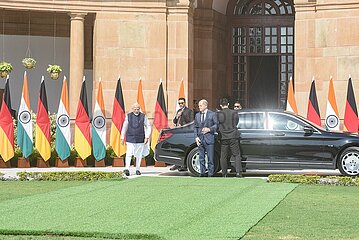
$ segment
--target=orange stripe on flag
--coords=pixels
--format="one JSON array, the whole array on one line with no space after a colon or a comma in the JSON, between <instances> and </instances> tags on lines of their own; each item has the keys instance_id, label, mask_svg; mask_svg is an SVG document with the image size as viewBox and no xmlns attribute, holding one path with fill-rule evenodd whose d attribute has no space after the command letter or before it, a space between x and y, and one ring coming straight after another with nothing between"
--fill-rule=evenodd
<instances>
[{"instance_id":1,"label":"orange stripe on flag","mask_svg":"<svg viewBox=\"0 0 359 240\"><path fill-rule=\"evenodd\" d=\"M143 95L142 86L142 80L140 79L139 81L137 95L137 102L140 106L141 108L141 112L145 114L146 116L146 111L144 99Z\"/></svg>"},{"instance_id":2,"label":"orange stripe on flag","mask_svg":"<svg viewBox=\"0 0 359 240\"><path fill-rule=\"evenodd\" d=\"M184 85L184 83L183 78L181 81L180 88L178 96L178 98L185 98Z\"/></svg>"},{"instance_id":3,"label":"orange stripe on flag","mask_svg":"<svg viewBox=\"0 0 359 240\"><path fill-rule=\"evenodd\" d=\"M293 111L293 112L298 114L298 111L296 103L294 90L293 81L291 77L290 80L288 89L287 104L287 111Z\"/></svg>"},{"instance_id":4,"label":"orange stripe on flag","mask_svg":"<svg viewBox=\"0 0 359 240\"><path fill-rule=\"evenodd\" d=\"M337 105L335 96L334 87L333 81L332 78L330 80L328 96L328 100L333 109L337 116L339 116L338 108Z\"/></svg>"},{"instance_id":5,"label":"orange stripe on flag","mask_svg":"<svg viewBox=\"0 0 359 240\"><path fill-rule=\"evenodd\" d=\"M69 107L68 94L68 90L66 77L64 77L63 84L63 86L61 94L61 99L63 103L67 113L69 113Z\"/></svg>"},{"instance_id":6,"label":"orange stripe on flag","mask_svg":"<svg viewBox=\"0 0 359 240\"><path fill-rule=\"evenodd\" d=\"M23 89L22 92L24 100L28 109L30 109L30 102L28 90L28 80L27 75L25 70L24 77Z\"/></svg>"},{"instance_id":7,"label":"orange stripe on flag","mask_svg":"<svg viewBox=\"0 0 359 240\"><path fill-rule=\"evenodd\" d=\"M104 105L104 101L102 89L102 83L100 80L98 88L97 101L100 108L104 116L105 116Z\"/></svg>"}]
</instances>

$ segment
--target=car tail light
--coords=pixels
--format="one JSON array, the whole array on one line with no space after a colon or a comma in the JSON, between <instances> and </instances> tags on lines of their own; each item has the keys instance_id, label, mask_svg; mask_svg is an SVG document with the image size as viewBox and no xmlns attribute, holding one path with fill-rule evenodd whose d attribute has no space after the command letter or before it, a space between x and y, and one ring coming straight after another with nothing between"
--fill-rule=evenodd
<instances>
[{"instance_id":1,"label":"car tail light","mask_svg":"<svg viewBox=\"0 0 359 240\"><path fill-rule=\"evenodd\" d=\"M158 143L161 142L170 137L174 134L169 132L164 131L162 132L161 133L159 137L158 142Z\"/></svg>"}]
</instances>

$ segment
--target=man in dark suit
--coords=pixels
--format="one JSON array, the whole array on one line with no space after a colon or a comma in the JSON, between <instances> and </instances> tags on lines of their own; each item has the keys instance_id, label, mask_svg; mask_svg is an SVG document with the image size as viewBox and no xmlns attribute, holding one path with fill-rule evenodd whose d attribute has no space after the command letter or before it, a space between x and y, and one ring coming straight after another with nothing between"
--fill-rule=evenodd
<instances>
[{"instance_id":1,"label":"man in dark suit","mask_svg":"<svg viewBox=\"0 0 359 240\"><path fill-rule=\"evenodd\" d=\"M186 103L185 98L179 98L178 101L180 108L177 110L175 118L173 120L174 125L178 127L178 126L182 126L193 121L193 111L189 108L186 105Z\"/></svg>"},{"instance_id":2,"label":"man in dark suit","mask_svg":"<svg viewBox=\"0 0 359 240\"><path fill-rule=\"evenodd\" d=\"M200 173L200 177L204 177L206 172L205 159L205 153L207 153L208 163L208 177L213 177L215 169L214 166L214 149L215 137L214 135L217 130L217 123L218 125L216 113L212 111L208 110L208 104L207 100L203 99L199 101L199 110L201 111L196 114L194 124L194 132L195 140L199 150Z\"/></svg>"},{"instance_id":3,"label":"man in dark suit","mask_svg":"<svg viewBox=\"0 0 359 240\"><path fill-rule=\"evenodd\" d=\"M237 111L228 108L230 102L225 98L220 99L220 105L222 110L217 113L218 117L219 127L219 131L221 135L221 156L220 160L222 171L223 177L227 177L227 171L228 165L227 161L229 156L233 155L235 159L236 175L238 177L242 177L241 170L242 172L241 162L241 158L239 144L239 132L237 126L239 120L239 116Z\"/></svg>"},{"instance_id":4,"label":"man in dark suit","mask_svg":"<svg viewBox=\"0 0 359 240\"><path fill-rule=\"evenodd\" d=\"M186 103L185 98L179 98L178 101L178 105L181 107L177 110L175 118L173 120L174 125L177 127L182 126L188 123L192 122L194 117L192 109L188 108L186 105ZM176 165L175 165L169 169L172 171L176 170L181 171L187 171L187 168Z\"/></svg>"}]
</instances>

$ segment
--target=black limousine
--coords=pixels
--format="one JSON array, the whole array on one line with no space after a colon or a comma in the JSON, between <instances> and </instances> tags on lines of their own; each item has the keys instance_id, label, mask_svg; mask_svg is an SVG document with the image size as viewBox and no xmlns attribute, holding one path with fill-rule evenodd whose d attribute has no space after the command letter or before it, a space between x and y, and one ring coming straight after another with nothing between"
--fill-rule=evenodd
<instances>
[{"instance_id":1,"label":"black limousine","mask_svg":"<svg viewBox=\"0 0 359 240\"><path fill-rule=\"evenodd\" d=\"M355 134L340 132L334 132L328 131L318 126L299 115L284 111L277 111L243 110L239 112L238 129L240 133L240 144L242 159L242 164L244 169L273 170L328 169L339 169L343 175L352 176L359 176L359 136ZM199 175L199 160L198 149L194 139L193 126L193 122L181 127L169 129L162 129L155 150L155 160L167 163L187 167L190 172L193 176ZM219 162L220 154L219 136L215 148L215 160L216 170L220 172L220 166Z\"/></svg>"}]
</instances>

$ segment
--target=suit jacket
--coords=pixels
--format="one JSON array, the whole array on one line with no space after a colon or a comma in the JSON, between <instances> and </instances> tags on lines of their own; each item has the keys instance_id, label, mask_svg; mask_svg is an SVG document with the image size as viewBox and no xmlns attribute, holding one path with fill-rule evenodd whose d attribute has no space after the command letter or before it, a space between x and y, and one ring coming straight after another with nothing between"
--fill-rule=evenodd
<instances>
[{"instance_id":1,"label":"suit jacket","mask_svg":"<svg viewBox=\"0 0 359 240\"><path fill-rule=\"evenodd\" d=\"M193 111L187 107L182 108L184 109L180 109L176 112L176 116L178 112L182 111L182 114L180 118L179 119L176 117L173 119L173 123L177 126L181 126L191 122L193 121Z\"/></svg>"},{"instance_id":2,"label":"suit jacket","mask_svg":"<svg viewBox=\"0 0 359 240\"><path fill-rule=\"evenodd\" d=\"M238 112L228 108L224 108L224 109L217 112L217 116L219 124L219 131L221 135L221 139L223 140L228 139L232 139L239 138L239 132L237 128L238 120L239 122L239 117Z\"/></svg>"},{"instance_id":3,"label":"suit jacket","mask_svg":"<svg viewBox=\"0 0 359 240\"><path fill-rule=\"evenodd\" d=\"M194 126L194 134L195 138L198 137L202 141L200 142L205 142L208 144L213 144L215 143L215 139L214 135L217 130L218 123L216 113L212 112L214 111L207 110L207 113L204 121L202 123L201 120L201 112L198 112L195 117ZM209 132L205 134L202 133L202 128L206 127L210 129L210 132Z\"/></svg>"}]
</instances>

